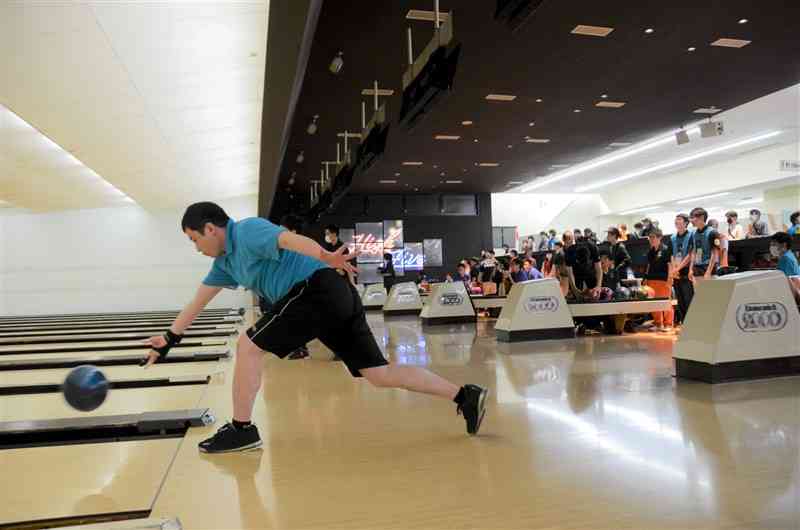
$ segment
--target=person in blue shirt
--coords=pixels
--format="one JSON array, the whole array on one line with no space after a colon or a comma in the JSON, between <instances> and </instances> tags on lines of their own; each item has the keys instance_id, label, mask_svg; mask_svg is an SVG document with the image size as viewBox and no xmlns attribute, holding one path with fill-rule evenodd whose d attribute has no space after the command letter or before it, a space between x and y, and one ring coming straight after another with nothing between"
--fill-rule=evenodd
<instances>
[{"instance_id":1,"label":"person in blue shirt","mask_svg":"<svg viewBox=\"0 0 800 530\"><path fill-rule=\"evenodd\" d=\"M800 235L800 211L794 211L790 216L790 223L791 225L788 230L788 235L791 236Z\"/></svg>"},{"instance_id":2,"label":"person in blue shirt","mask_svg":"<svg viewBox=\"0 0 800 530\"><path fill-rule=\"evenodd\" d=\"M336 269L356 274L357 270L350 262L357 254L344 255L345 246L333 252L326 251L312 239L293 233L262 218L249 218L235 222L216 203L203 202L190 205L183 216L181 228L199 252L214 259L213 264L194 298L178 316L164 335L150 338L146 366L164 360L171 348L180 342L183 332L212 299L224 288L236 288L241 285L267 300L272 306L238 341L233 381L233 421L222 426L213 436L199 443L200 451L210 453L232 452L260 447L262 443L256 426L251 423L253 403L261 385L264 351L270 351L281 359L316 337L340 357L354 377L363 377L376 387L400 388L451 399L457 404L457 413L463 413L469 434L477 434L483 418L488 390L475 385L458 386L421 367L390 364L384 357L366 321L364 310L356 289Z\"/></svg>"},{"instance_id":3,"label":"person in blue shirt","mask_svg":"<svg viewBox=\"0 0 800 530\"><path fill-rule=\"evenodd\" d=\"M708 214L706 210L700 207L692 209L689 215L690 219L696 230L693 235L692 266L692 273L695 280L702 279L709 279L716 273L720 260L720 255L722 243L719 233L708 223Z\"/></svg>"},{"instance_id":4,"label":"person in blue shirt","mask_svg":"<svg viewBox=\"0 0 800 530\"><path fill-rule=\"evenodd\" d=\"M792 238L788 233L782 232L777 232L771 237L770 246L770 253L774 258L778 258L777 269L783 272L789 280L789 287L796 301L800 304L800 287L791 281L791 277L800 277L800 265L796 256L791 248L792 242Z\"/></svg>"}]
</instances>

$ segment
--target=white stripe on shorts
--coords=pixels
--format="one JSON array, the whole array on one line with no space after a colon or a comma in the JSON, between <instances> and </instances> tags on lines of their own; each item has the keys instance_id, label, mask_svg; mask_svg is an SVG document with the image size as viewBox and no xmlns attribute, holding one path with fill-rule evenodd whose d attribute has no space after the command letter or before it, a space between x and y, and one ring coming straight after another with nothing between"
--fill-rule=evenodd
<instances>
[{"instance_id":1,"label":"white stripe on shorts","mask_svg":"<svg viewBox=\"0 0 800 530\"><path fill-rule=\"evenodd\" d=\"M293 301L300 297L303 293L308 284L306 283L298 294L290 299L284 306L279 313L275 314L266 324L256 331L254 333L250 338L252 340L272 323L276 318L280 317Z\"/></svg>"}]
</instances>

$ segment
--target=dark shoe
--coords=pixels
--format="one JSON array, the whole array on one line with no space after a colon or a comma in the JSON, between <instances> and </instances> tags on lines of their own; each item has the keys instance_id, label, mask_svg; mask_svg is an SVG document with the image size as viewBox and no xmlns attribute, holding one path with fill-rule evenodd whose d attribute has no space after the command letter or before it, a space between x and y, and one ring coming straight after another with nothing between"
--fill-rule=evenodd
<instances>
[{"instance_id":1,"label":"dark shoe","mask_svg":"<svg viewBox=\"0 0 800 530\"><path fill-rule=\"evenodd\" d=\"M309 350L305 347L301 347L290 353L287 357L287 359L292 360L297 360L306 358L310 357Z\"/></svg>"},{"instance_id":2,"label":"dark shoe","mask_svg":"<svg viewBox=\"0 0 800 530\"><path fill-rule=\"evenodd\" d=\"M488 394L488 390L476 385L468 384L463 387L465 394L464 402L457 407L457 414L463 414L467 425L467 432L471 435L477 434L482 422L485 412L485 401Z\"/></svg>"},{"instance_id":3,"label":"dark shoe","mask_svg":"<svg viewBox=\"0 0 800 530\"><path fill-rule=\"evenodd\" d=\"M226 423L211 437L199 443L198 447L201 452L210 453L222 453L242 451L254 449L261 447L262 443L256 426L252 424L246 427L238 429L234 427L231 423Z\"/></svg>"}]
</instances>

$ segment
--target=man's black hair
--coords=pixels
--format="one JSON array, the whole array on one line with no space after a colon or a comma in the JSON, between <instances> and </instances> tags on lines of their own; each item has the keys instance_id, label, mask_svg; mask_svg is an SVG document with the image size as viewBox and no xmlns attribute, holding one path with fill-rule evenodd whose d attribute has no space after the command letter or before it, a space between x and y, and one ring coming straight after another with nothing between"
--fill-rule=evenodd
<instances>
[{"instance_id":1,"label":"man's black hair","mask_svg":"<svg viewBox=\"0 0 800 530\"><path fill-rule=\"evenodd\" d=\"M794 224L798 224L798 220L800 219L800 211L794 211L790 216L790 221L794 226Z\"/></svg>"},{"instance_id":2,"label":"man's black hair","mask_svg":"<svg viewBox=\"0 0 800 530\"><path fill-rule=\"evenodd\" d=\"M689 215L691 216L689 217L702 217L705 223L708 219L708 213L705 209L698 207L691 210Z\"/></svg>"},{"instance_id":3,"label":"man's black hair","mask_svg":"<svg viewBox=\"0 0 800 530\"><path fill-rule=\"evenodd\" d=\"M784 232L777 232L772 235L771 240L776 242L784 246L788 249L792 248L791 247L792 241L792 237L788 233Z\"/></svg>"},{"instance_id":4,"label":"man's black hair","mask_svg":"<svg viewBox=\"0 0 800 530\"><path fill-rule=\"evenodd\" d=\"M204 234L204 228L207 223L211 223L220 228L226 227L230 218L222 208L215 203L209 202L199 202L191 205L187 208L181 222L181 227L182 231L190 229Z\"/></svg>"}]
</instances>

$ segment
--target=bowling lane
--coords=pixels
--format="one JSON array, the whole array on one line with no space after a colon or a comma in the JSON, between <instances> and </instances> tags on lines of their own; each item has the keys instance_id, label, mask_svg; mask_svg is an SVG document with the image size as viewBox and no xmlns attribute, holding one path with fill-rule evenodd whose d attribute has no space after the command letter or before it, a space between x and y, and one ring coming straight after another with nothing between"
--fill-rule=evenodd
<instances>
[{"instance_id":1,"label":"bowling lane","mask_svg":"<svg viewBox=\"0 0 800 530\"><path fill-rule=\"evenodd\" d=\"M174 317L178 315L180 311L154 311L152 312L137 312L115 313L83 313L73 314L51 315L15 316L6 316L0 317L0 322L13 321L37 321L78 319L101 318L153 317ZM204 310L197 316L239 316L239 311L234 311Z\"/></svg>"},{"instance_id":2,"label":"bowling lane","mask_svg":"<svg viewBox=\"0 0 800 530\"><path fill-rule=\"evenodd\" d=\"M136 380L162 378L175 378L201 376L217 377L222 374L229 365L225 364L205 362L156 365L147 369L139 366L116 366L100 367L102 371L111 382L123 380ZM0 387L8 386L50 384L61 383L71 369L48 369L44 370L23 370L0 372Z\"/></svg>"},{"instance_id":3,"label":"bowling lane","mask_svg":"<svg viewBox=\"0 0 800 530\"><path fill-rule=\"evenodd\" d=\"M39 352L31 352L16 354L0 355L0 362L43 360L43 359L52 360L79 358L84 359L90 364L92 360L139 355L143 358L150 348L146 347L142 347L138 349L122 350L107 349L103 350L94 350L82 352L69 352L49 353L43 354ZM229 347L226 345L221 346L216 345L185 348L176 347L171 350L170 355L186 353L195 353L228 351Z\"/></svg>"},{"instance_id":4,"label":"bowling lane","mask_svg":"<svg viewBox=\"0 0 800 530\"><path fill-rule=\"evenodd\" d=\"M164 334L164 327L125 328L115 327L108 328L104 327L99 328L77 328L66 330L40 330L5 332L0 332L0 338L23 337L48 337L86 335L99 335L113 333L117 334L132 333L145 333L149 336ZM211 325L207 326L193 326L186 330L184 336L192 336L202 332L225 332L233 334L238 331L238 327L230 325Z\"/></svg>"},{"instance_id":5,"label":"bowling lane","mask_svg":"<svg viewBox=\"0 0 800 530\"><path fill-rule=\"evenodd\" d=\"M159 318L155 319L145 318L135 318L137 319L105 320L100 320L94 319L70 321L32 322L4 323L0 323L0 330L6 330L11 331L22 328L54 329L74 327L91 326L99 326L111 327L119 325L145 324L151 326L168 326L175 320L171 318ZM193 320L193 324L200 324L233 325L241 322L241 318L201 318Z\"/></svg>"},{"instance_id":6,"label":"bowling lane","mask_svg":"<svg viewBox=\"0 0 800 530\"><path fill-rule=\"evenodd\" d=\"M0 400L0 421L29 421L124 414L135 414L150 412L196 408L208 385L122 389L110 391L104 403L92 412L78 412L66 403L62 394L58 393L5 396Z\"/></svg>"},{"instance_id":7,"label":"bowling lane","mask_svg":"<svg viewBox=\"0 0 800 530\"><path fill-rule=\"evenodd\" d=\"M0 451L0 468L5 476L14 480L4 480L0 486L0 525L25 521L125 512L149 511L182 439L160 439L155 440L15 449Z\"/></svg>"},{"instance_id":8,"label":"bowling lane","mask_svg":"<svg viewBox=\"0 0 800 530\"><path fill-rule=\"evenodd\" d=\"M145 340L153 336L153 333L133 331L135 332L118 332L63 335L30 336L24 335L12 337L0 337L0 345L46 344L51 343L107 342L112 341L118 341ZM185 331L183 340L192 339L217 338L226 338L236 333L235 327L227 330L215 330Z\"/></svg>"},{"instance_id":9,"label":"bowling lane","mask_svg":"<svg viewBox=\"0 0 800 530\"><path fill-rule=\"evenodd\" d=\"M47 326L39 327L35 326L31 327L29 326L0 329L0 335L5 336L12 336L16 333L29 333L33 332L42 333L52 333L56 334L66 332L70 333L83 331L102 332L107 329L120 330L128 332L143 330L147 330L157 334L162 334L169 325L137 324L116 323L111 325L97 324L90 324L75 326ZM187 330L197 330L221 328L234 327L238 327L242 323L226 322L221 322L217 323L196 323L190 326Z\"/></svg>"},{"instance_id":10,"label":"bowling lane","mask_svg":"<svg viewBox=\"0 0 800 530\"><path fill-rule=\"evenodd\" d=\"M96 353L100 351L125 351L129 353L133 351L149 351L148 347L144 346L141 340L134 341L63 343L20 345L0 346L0 359L7 359L6 355L16 355L30 353L44 354L88 352ZM228 340L214 339L186 339L179 345L174 347L172 351L185 351L190 348L208 347L212 346L218 348L228 346Z\"/></svg>"}]
</instances>

